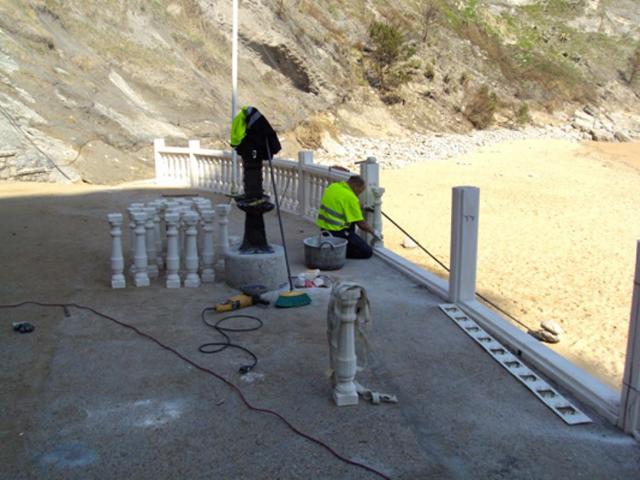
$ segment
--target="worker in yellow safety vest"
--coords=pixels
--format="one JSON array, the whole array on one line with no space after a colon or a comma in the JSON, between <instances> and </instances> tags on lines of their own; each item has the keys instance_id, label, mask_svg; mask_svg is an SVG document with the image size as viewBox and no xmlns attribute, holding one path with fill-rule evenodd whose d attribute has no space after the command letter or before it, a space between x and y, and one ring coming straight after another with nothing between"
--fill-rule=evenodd
<instances>
[{"instance_id":1,"label":"worker in yellow safety vest","mask_svg":"<svg viewBox=\"0 0 640 480\"><path fill-rule=\"evenodd\" d=\"M373 252L371 246L360 237L355 231L355 226L368 233L372 234L375 239L381 240L382 236L380 232L372 228L364 219L358 197L366 188L363 178L358 175L353 175L345 182L337 182L330 185L325 189L319 210L316 225L333 236L347 239L347 258L367 259L371 257Z\"/></svg>"}]
</instances>

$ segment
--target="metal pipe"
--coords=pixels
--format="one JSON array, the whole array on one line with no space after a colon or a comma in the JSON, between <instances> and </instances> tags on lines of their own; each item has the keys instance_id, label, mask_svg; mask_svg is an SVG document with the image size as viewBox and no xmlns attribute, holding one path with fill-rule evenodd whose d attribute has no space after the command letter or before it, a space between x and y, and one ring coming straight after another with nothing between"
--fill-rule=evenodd
<instances>
[{"instance_id":1,"label":"metal pipe","mask_svg":"<svg viewBox=\"0 0 640 480\"><path fill-rule=\"evenodd\" d=\"M232 5L232 90L231 121L232 123L237 111L237 96L238 58L238 0L233 0ZM238 167L237 154L234 148L232 151L232 193L236 193L238 181Z\"/></svg>"}]
</instances>

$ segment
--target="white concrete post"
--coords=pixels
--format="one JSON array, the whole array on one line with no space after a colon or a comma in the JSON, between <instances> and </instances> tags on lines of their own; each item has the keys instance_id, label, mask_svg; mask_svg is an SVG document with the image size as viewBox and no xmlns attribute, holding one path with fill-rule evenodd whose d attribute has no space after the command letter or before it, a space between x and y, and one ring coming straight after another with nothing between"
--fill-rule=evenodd
<instances>
[{"instance_id":1,"label":"white concrete post","mask_svg":"<svg viewBox=\"0 0 640 480\"><path fill-rule=\"evenodd\" d=\"M124 268L124 259L122 249L122 231L121 227L123 222L123 216L119 213L108 214L108 218L111 228L112 245L111 254L111 269L112 273L111 278L111 284L112 288L124 288L126 285L125 278L123 274Z\"/></svg>"},{"instance_id":2,"label":"white concrete post","mask_svg":"<svg viewBox=\"0 0 640 480\"><path fill-rule=\"evenodd\" d=\"M364 180L366 185L366 189L360 197L361 202L365 208L374 206L374 196L372 190L373 187L379 187L379 165L375 157L368 157L364 162L360 163L360 175ZM363 214L366 222L371 225L373 222L373 214L364 210ZM364 240L370 243L372 239L371 235L365 232L360 232Z\"/></svg>"},{"instance_id":3,"label":"white concrete post","mask_svg":"<svg viewBox=\"0 0 640 480\"><path fill-rule=\"evenodd\" d=\"M154 139L154 153L155 175L155 182L159 183L163 182L166 178L167 174L167 169L164 161L160 152L160 150L165 147L165 143L164 139Z\"/></svg>"},{"instance_id":4,"label":"white concrete post","mask_svg":"<svg viewBox=\"0 0 640 480\"><path fill-rule=\"evenodd\" d=\"M137 210L132 214L136 223L135 233L136 235L136 241L134 257L135 265L135 271L134 284L138 287L145 287L150 285L149 277L147 273L146 233L146 227L145 227L147 216L145 212Z\"/></svg>"},{"instance_id":5,"label":"white concrete post","mask_svg":"<svg viewBox=\"0 0 640 480\"><path fill-rule=\"evenodd\" d=\"M208 208L203 208L200 213L203 221L203 239L202 262L202 273L201 277L203 282L208 283L213 283L215 280L214 262L215 258L213 233L214 229L213 225L215 216L215 210Z\"/></svg>"},{"instance_id":6,"label":"white concrete post","mask_svg":"<svg viewBox=\"0 0 640 480\"><path fill-rule=\"evenodd\" d=\"M449 292L449 302L454 303L475 300L478 241L479 191L478 187L465 186L463 187L454 187L452 191L452 209L451 232Z\"/></svg>"},{"instance_id":7,"label":"white concrete post","mask_svg":"<svg viewBox=\"0 0 640 480\"><path fill-rule=\"evenodd\" d=\"M313 152L309 151L300 151L298 154L298 192L299 214L302 216L306 216L309 207L311 191L311 187L308 173L305 171L304 166L313 164Z\"/></svg>"},{"instance_id":8,"label":"white concrete post","mask_svg":"<svg viewBox=\"0 0 640 480\"><path fill-rule=\"evenodd\" d=\"M135 230L136 226L136 222L133 216L134 212L139 211L139 208L134 207L132 203L131 206L127 208L129 219L129 252L131 264L129 270L130 274L133 275L135 274L135 265L134 256L135 254L136 236Z\"/></svg>"},{"instance_id":9,"label":"white concrete post","mask_svg":"<svg viewBox=\"0 0 640 480\"><path fill-rule=\"evenodd\" d=\"M178 251L178 224L180 220L180 214L175 211L167 210L164 217L167 228L167 248L166 267L167 271L166 284L166 288L179 288L181 284L180 278L178 273L180 265L180 259Z\"/></svg>"},{"instance_id":10,"label":"white concrete post","mask_svg":"<svg viewBox=\"0 0 640 480\"><path fill-rule=\"evenodd\" d=\"M190 183L191 187L197 187L199 184L199 176L198 165L197 160L195 155L195 151L200 149L200 140L188 140L189 160L189 173Z\"/></svg>"},{"instance_id":11,"label":"white concrete post","mask_svg":"<svg viewBox=\"0 0 640 480\"><path fill-rule=\"evenodd\" d=\"M147 263L148 261L147 270L148 276L151 278L157 278L159 275L159 271L156 258L157 258L156 250L155 227L154 218L156 214L156 207L145 207L143 210L146 215L145 227L146 231L146 245Z\"/></svg>"},{"instance_id":12,"label":"white concrete post","mask_svg":"<svg viewBox=\"0 0 640 480\"><path fill-rule=\"evenodd\" d=\"M198 269L199 263L197 245L197 224L200 216L194 211L185 213L184 218L186 226L185 265L187 273L184 284L185 287L192 288L200 287L201 282L198 273Z\"/></svg>"},{"instance_id":13,"label":"white concrete post","mask_svg":"<svg viewBox=\"0 0 640 480\"><path fill-rule=\"evenodd\" d=\"M626 359L621 398L621 407L618 425L627 433L632 435L640 441L640 240L636 247L636 262L629 330L627 344Z\"/></svg>"},{"instance_id":14,"label":"white concrete post","mask_svg":"<svg viewBox=\"0 0 640 480\"><path fill-rule=\"evenodd\" d=\"M217 250L217 259L219 263L224 264L225 259L229 249L228 224L229 220L228 217L231 207L229 204L218 204L216 207L216 212L218 217L219 231Z\"/></svg>"},{"instance_id":15,"label":"white concrete post","mask_svg":"<svg viewBox=\"0 0 640 480\"><path fill-rule=\"evenodd\" d=\"M153 218L154 228L155 251L156 255L155 260L158 270L160 271L164 268L163 249L163 238L161 226L161 213L164 207L161 201L158 200L148 203L155 208L155 212Z\"/></svg>"},{"instance_id":16,"label":"white concrete post","mask_svg":"<svg viewBox=\"0 0 640 480\"><path fill-rule=\"evenodd\" d=\"M357 367L357 361L355 345L355 335L356 305L361 293L359 289L348 289L337 300L337 305L341 319L337 355L332 359L336 382L333 392L333 398L337 406L357 405L358 401L358 395L354 381Z\"/></svg>"},{"instance_id":17,"label":"white concrete post","mask_svg":"<svg viewBox=\"0 0 640 480\"><path fill-rule=\"evenodd\" d=\"M381 209L382 205L382 197L385 191L385 189L381 187L371 187L371 191L373 196L373 207L374 209L372 223L373 228L381 233L383 228L382 211ZM384 247L383 241L377 241L375 245L379 247Z\"/></svg>"}]
</instances>

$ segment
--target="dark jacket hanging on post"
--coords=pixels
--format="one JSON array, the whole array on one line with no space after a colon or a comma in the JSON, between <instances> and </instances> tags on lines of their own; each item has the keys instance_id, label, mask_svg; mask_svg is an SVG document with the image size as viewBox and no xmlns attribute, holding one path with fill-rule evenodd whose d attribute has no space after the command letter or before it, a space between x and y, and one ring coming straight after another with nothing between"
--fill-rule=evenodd
<instances>
[{"instance_id":1,"label":"dark jacket hanging on post","mask_svg":"<svg viewBox=\"0 0 640 480\"><path fill-rule=\"evenodd\" d=\"M262 198L263 194L262 181L262 161L272 157L282 149L277 135L264 115L255 107L245 106L238 113L233 121L231 135L231 145L242 158L244 171L244 189L246 198Z\"/></svg>"},{"instance_id":2,"label":"dark jacket hanging on post","mask_svg":"<svg viewBox=\"0 0 640 480\"><path fill-rule=\"evenodd\" d=\"M243 242L239 250L244 253L261 253L273 251L267 241L262 215L273 209L274 205L268 201L268 196L264 195L263 185L262 162L272 158L281 148L278 136L265 117L255 107L243 107L233 120L231 132L231 145L242 158L244 195L235 199L239 208L245 212L245 230Z\"/></svg>"}]
</instances>

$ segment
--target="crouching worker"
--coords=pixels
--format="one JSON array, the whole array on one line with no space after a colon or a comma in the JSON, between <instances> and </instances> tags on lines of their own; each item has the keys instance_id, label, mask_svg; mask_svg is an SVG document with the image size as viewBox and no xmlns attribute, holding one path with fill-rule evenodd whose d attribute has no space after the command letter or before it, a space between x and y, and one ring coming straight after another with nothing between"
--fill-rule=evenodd
<instances>
[{"instance_id":1,"label":"crouching worker","mask_svg":"<svg viewBox=\"0 0 640 480\"><path fill-rule=\"evenodd\" d=\"M362 230L371 234L378 240L382 239L381 233L373 229L364 219L358 197L365 189L366 185L362 177L354 175L345 182L337 182L330 185L325 189L319 210L316 225L336 237L344 238L348 241L346 258L363 259L371 258L373 252L371 246L364 241L355 231L356 225Z\"/></svg>"}]
</instances>

